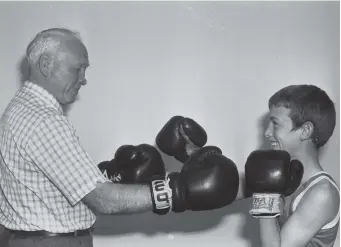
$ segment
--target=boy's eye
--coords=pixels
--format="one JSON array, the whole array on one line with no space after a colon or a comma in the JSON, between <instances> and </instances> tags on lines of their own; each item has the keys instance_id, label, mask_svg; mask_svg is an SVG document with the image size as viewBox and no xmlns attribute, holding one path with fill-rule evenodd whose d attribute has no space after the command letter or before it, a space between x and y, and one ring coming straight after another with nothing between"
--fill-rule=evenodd
<instances>
[{"instance_id":1,"label":"boy's eye","mask_svg":"<svg viewBox=\"0 0 341 247\"><path fill-rule=\"evenodd\" d=\"M272 121L272 123L275 127L276 126L279 124L275 121Z\"/></svg>"}]
</instances>

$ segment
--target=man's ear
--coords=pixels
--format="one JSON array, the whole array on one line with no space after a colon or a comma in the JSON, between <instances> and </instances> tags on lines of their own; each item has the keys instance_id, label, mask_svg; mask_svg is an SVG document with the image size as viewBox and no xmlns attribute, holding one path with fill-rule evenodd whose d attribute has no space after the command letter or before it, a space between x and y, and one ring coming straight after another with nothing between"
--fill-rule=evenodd
<instances>
[{"instance_id":1,"label":"man's ear","mask_svg":"<svg viewBox=\"0 0 341 247\"><path fill-rule=\"evenodd\" d=\"M43 76L47 78L47 76L48 78L52 69L52 66L53 62L51 56L47 55L48 54L43 54L39 59L39 69Z\"/></svg>"},{"instance_id":2,"label":"man's ear","mask_svg":"<svg viewBox=\"0 0 341 247\"><path fill-rule=\"evenodd\" d=\"M304 123L301 127L300 141L301 140L307 140L307 139L311 138L312 135L314 130L314 126L312 122L308 121Z\"/></svg>"}]
</instances>

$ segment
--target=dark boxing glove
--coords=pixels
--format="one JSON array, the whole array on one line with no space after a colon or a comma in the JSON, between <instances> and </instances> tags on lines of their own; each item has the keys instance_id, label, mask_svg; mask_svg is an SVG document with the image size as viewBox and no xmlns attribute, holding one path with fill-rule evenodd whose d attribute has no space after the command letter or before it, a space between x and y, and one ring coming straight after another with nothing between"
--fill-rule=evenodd
<instances>
[{"instance_id":1,"label":"dark boxing glove","mask_svg":"<svg viewBox=\"0 0 341 247\"><path fill-rule=\"evenodd\" d=\"M301 162L297 160L291 160L290 154L283 150L256 150L251 153L247 159L245 167L245 178L246 186L253 194L253 201L250 213L253 217L260 218L271 218L280 216L282 210L281 207L281 197L291 195L300 185L303 175L304 170Z\"/></svg>"},{"instance_id":2,"label":"dark boxing glove","mask_svg":"<svg viewBox=\"0 0 341 247\"><path fill-rule=\"evenodd\" d=\"M114 182L127 183L149 183L153 175L166 176L165 166L161 156L159 152L155 147L148 144L141 144L136 146L132 145L123 145L117 149L114 156L114 160L102 162L97 166L106 173L108 178Z\"/></svg>"},{"instance_id":3,"label":"dark boxing glove","mask_svg":"<svg viewBox=\"0 0 341 247\"><path fill-rule=\"evenodd\" d=\"M235 200L239 186L239 174L236 166L233 161L224 156L219 148L211 146L207 146L196 151L185 163L180 173L173 172L169 174L166 180L161 177L153 177L151 184L151 188L155 213L160 214L165 214L171 210L174 212L183 212L186 210L199 211L217 209L225 206L231 203Z\"/></svg>"},{"instance_id":4,"label":"dark boxing glove","mask_svg":"<svg viewBox=\"0 0 341 247\"><path fill-rule=\"evenodd\" d=\"M115 159L108 161L103 161L98 164L98 167L102 173L107 179L112 181L115 182L119 180L118 174L115 171Z\"/></svg>"},{"instance_id":5,"label":"dark boxing glove","mask_svg":"<svg viewBox=\"0 0 341 247\"><path fill-rule=\"evenodd\" d=\"M207 140L207 135L205 131L197 122L190 118L186 118L181 116L174 116L167 122L157 135L156 140L156 144L161 151L170 156L174 156L177 160L183 163L189 158L189 154L188 154L186 149L198 149L202 147L206 144Z\"/></svg>"}]
</instances>

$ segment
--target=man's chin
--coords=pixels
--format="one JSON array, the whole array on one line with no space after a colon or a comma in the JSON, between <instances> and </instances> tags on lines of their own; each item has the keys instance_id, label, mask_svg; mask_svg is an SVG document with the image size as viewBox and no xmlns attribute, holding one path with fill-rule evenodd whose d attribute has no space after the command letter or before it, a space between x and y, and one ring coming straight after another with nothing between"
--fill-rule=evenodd
<instances>
[{"instance_id":1,"label":"man's chin","mask_svg":"<svg viewBox=\"0 0 341 247\"><path fill-rule=\"evenodd\" d=\"M65 114L66 113L71 109L72 104L78 100L80 98L76 97L72 97L74 98L71 98L67 100L62 104L61 105Z\"/></svg>"},{"instance_id":2,"label":"man's chin","mask_svg":"<svg viewBox=\"0 0 341 247\"><path fill-rule=\"evenodd\" d=\"M74 95L69 98L69 99L67 104L71 104L79 100L79 95L77 94Z\"/></svg>"}]
</instances>

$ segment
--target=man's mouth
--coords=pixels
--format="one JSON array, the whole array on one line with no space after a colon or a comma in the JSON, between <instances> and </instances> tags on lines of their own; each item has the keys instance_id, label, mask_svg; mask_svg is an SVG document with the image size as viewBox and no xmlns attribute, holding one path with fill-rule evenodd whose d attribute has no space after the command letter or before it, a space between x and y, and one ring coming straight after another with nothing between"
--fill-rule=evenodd
<instances>
[{"instance_id":1,"label":"man's mouth","mask_svg":"<svg viewBox=\"0 0 341 247\"><path fill-rule=\"evenodd\" d=\"M81 85L77 85L79 86L75 86L72 90L73 92L77 94L81 87Z\"/></svg>"}]
</instances>

